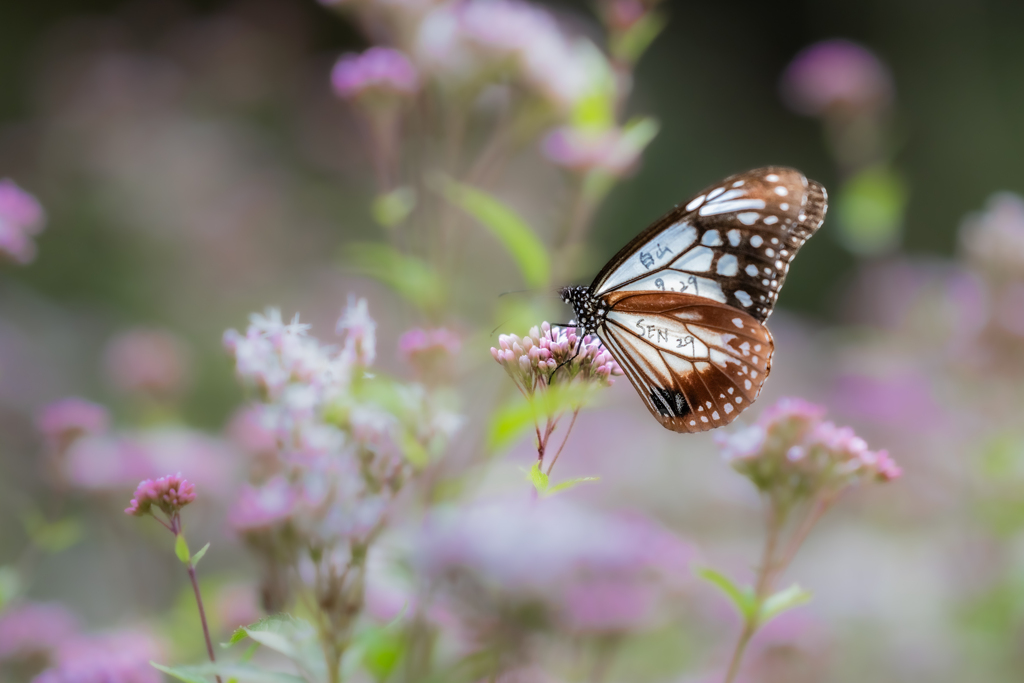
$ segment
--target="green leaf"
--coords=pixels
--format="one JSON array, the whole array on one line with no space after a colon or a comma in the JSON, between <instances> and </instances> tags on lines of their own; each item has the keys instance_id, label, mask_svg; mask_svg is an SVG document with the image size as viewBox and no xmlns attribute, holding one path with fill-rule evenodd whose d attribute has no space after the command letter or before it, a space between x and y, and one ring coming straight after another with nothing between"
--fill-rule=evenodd
<instances>
[{"instance_id":1,"label":"green leaf","mask_svg":"<svg viewBox=\"0 0 1024 683\"><path fill-rule=\"evenodd\" d=\"M191 560L193 567L197 566L200 561L205 555L210 545L209 541L202 549L192 556Z\"/></svg>"},{"instance_id":2,"label":"green leaf","mask_svg":"<svg viewBox=\"0 0 1024 683\"><path fill-rule=\"evenodd\" d=\"M600 481L600 477L586 476L588 477L580 477L564 481L550 487L546 492L547 497L555 494L575 487L583 483Z\"/></svg>"},{"instance_id":3,"label":"green leaf","mask_svg":"<svg viewBox=\"0 0 1024 683\"><path fill-rule=\"evenodd\" d=\"M908 193L905 181L899 173L884 164L865 169L854 176L841 187L835 202L841 240L850 251L860 254L873 255L890 250L898 244Z\"/></svg>"},{"instance_id":4,"label":"green leaf","mask_svg":"<svg viewBox=\"0 0 1024 683\"><path fill-rule=\"evenodd\" d=\"M175 553L177 557L182 563L187 564L190 560L190 552L185 538L182 533L177 533L175 541Z\"/></svg>"},{"instance_id":5,"label":"green leaf","mask_svg":"<svg viewBox=\"0 0 1024 683\"><path fill-rule=\"evenodd\" d=\"M756 617L757 609L757 602L752 588L748 586L740 587L729 577L711 568L700 568L695 571L697 576L707 581L719 589L730 601L744 620L749 621Z\"/></svg>"},{"instance_id":6,"label":"green leaf","mask_svg":"<svg viewBox=\"0 0 1024 683\"><path fill-rule=\"evenodd\" d=\"M189 666L167 667L150 661L151 666L173 677L186 683L208 683L213 676L218 675L244 680L248 683L304 683L305 679L300 676L283 672L272 671L261 667L249 664L227 663L207 663Z\"/></svg>"},{"instance_id":7,"label":"green leaf","mask_svg":"<svg viewBox=\"0 0 1024 683\"><path fill-rule=\"evenodd\" d=\"M487 449L492 452L497 452L515 443L528 428L535 424L536 414L534 410L526 400L518 397L515 401L496 410L492 415L488 429L487 442Z\"/></svg>"},{"instance_id":8,"label":"green leaf","mask_svg":"<svg viewBox=\"0 0 1024 683\"><path fill-rule=\"evenodd\" d=\"M7 604L20 594L22 588L20 577L16 569L13 565L0 566L0 612L4 609Z\"/></svg>"},{"instance_id":9,"label":"green leaf","mask_svg":"<svg viewBox=\"0 0 1024 683\"><path fill-rule=\"evenodd\" d=\"M528 473L528 479L534 486L538 493L544 494L547 490L549 485L549 476L543 472L541 468L542 463L538 460L536 460Z\"/></svg>"},{"instance_id":10,"label":"green leaf","mask_svg":"<svg viewBox=\"0 0 1024 683\"><path fill-rule=\"evenodd\" d=\"M661 13L650 11L637 21L624 32L615 37L611 42L611 53L618 59L631 64L636 63L665 26L667 20Z\"/></svg>"},{"instance_id":11,"label":"green leaf","mask_svg":"<svg viewBox=\"0 0 1024 683\"><path fill-rule=\"evenodd\" d=\"M344 259L348 268L355 272L375 279L389 286L397 293L416 306L427 311L435 310L441 306L445 297L445 288L443 279L430 265L416 257L403 254L384 244L359 243L348 246Z\"/></svg>"},{"instance_id":12,"label":"green leaf","mask_svg":"<svg viewBox=\"0 0 1024 683\"><path fill-rule=\"evenodd\" d=\"M764 624L785 611L806 603L812 599L812 593L803 589L798 584L794 584L789 587L779 591L768 597L762 605L758 619L758 624Z\"/></svg>"},{"instance_id":13,"label":"green leaf","mask_svg":"<svg viewBox=\"0 0 1024 683\"><path fill-rule=\"evenodd\" d=\"M487 192L443 177L436 184L439 190L448 201L474 218L497 238L515 261L528 287L545 287L550 279L550 258L544 245L525 221L515 211Z\"/></svg>"},{"instance_id":14,"label":"green leaf","mask_svg":"<svg viewBox=\"0 0 1024 683\"><path fill-rule=\"evenodd\" d=\"M410 187L399 187L387 193L379 195L374 199L371 209L372 214L377 223L386 228L392 228L403 222L415 208L417 200L415 190Z\"/></svg>"},{"instance_id":15,"label":"green leaf","mask_svg":"<svg viewBox=\"0 0 1024 683\"><path fill-rule=\"evenodd\" d=\"M321 679L325 677L325 664L317 640L317 635L313 626L306 621L286 614L277 614L260 620L250 625L237 630L232 636L229 645L241 641L246 637L263 646L290 658L302 671L307 672L314 678Z\"/></svg>"},{"instance_id":16,"label":"green leaf","mask_svg":"<svg viewBox=\"0 0 1024 683\"><path fill-rule=\"evenodd\" d=\"M150 665L160 671L172 677L185 683L209 683L209 678L191 670L191 667L169 667L150 661Z\"/></svg>"}]
</instances>

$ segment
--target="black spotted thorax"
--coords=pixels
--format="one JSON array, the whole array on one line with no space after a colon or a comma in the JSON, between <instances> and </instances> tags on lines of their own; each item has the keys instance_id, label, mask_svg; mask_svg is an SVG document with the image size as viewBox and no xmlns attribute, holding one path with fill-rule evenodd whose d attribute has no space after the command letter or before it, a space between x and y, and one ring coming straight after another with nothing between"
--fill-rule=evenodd
<instances>
[{"instance_id":1,"label":"black spotted thorax","mask_svg":"<svg viewBox=\"0 0 1024 683\"><path fill-rule=\"evenodd\" d=\"M584 286L571 286L562 288L559 293L564 303L570 305L573 309L579 336L595 333L607 313L601 306L600 300L595 298L590 287Z\"/></svg>"}]
</instances>

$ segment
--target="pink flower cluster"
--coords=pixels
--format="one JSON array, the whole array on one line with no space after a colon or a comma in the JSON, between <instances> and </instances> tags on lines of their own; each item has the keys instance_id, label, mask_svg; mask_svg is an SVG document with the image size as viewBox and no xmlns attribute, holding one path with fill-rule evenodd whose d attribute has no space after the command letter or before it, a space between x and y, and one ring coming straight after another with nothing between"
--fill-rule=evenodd
<instances>
[{"instance_id":1,"label":"pink flower cluster","mask_svg":"<svg viewBox=\"0 0 1024 683\"><path fill-rule=\"evenodd\" d=\"M539 327L534 326L526 337L521 338L516 335L500 335L498 348L491 348L492 357L503 367L519 388L527 395L532 395L537 388L547 386L554 371L560 368L559 376L607 386L613 383L613 377L624 374L618 364L604 348L599 340L588 335L581 340L576 336L575 328L562 328L545 322Z\"/></svg>"},{"instance_id":2,"label":"pink flower cluster","mask_svg":"<svg viewBox=\"0 0 1024 683\"><path fill-rule=\"evenodd\" d=\"M607 90L612 80L611 67L598 48L587 39L570 37L560 27L550 12L537 5L517 0L469 0L465 2L441 4L423 17L418 26L415 41L416 60L442 79L470 82L488 72L499 72L513 77L557 111L569 112L585 97Z\"/></svg>"},{"instance_id":3,"label":"pink flower cluster","mask_svg":"<svg viewBox=\"0 0 1024 683\"><path fill-rule=\"evenodd\" d=\"M63 452L78 438L86 435L103 433L108 429L110 420L108 410L101 405L76 397L68 397L46 405L36 416L36 427L54 451Z\"/></svg>"},{"instance_id":4,"label":"pink flower cluster","mask_svg":"<svg viewBox=\"0 0 1024 683\"><path fill-rule=\"evenodd\" d=\"M37 248L31 238L43 230L45 220L45 215L38 201L30 194L22 189L10 179L0 179L0 254L20 264L28 264L34 260Z\"/></svg>"},{"instance_id":5,"label":"pink flower cluster","mask_svg":"<svg viewBox=\"0 0 1024 683\"><path fill-rule=\"evenodd\" d=\"M880 109L890 104L895 92L892 77L887 67L870 51L861 45L841 39L820 42L807 48L798 54L787 68L782 78L782 95L787 104L796 112L807 115L820 116L841 108L849 108L862 111Z\"/></svg>"},{"instance_id":6,"label":"pink flower cluster","mask_svg":"<svg viewBox=\"0 0 1024 683\"><path fill-rule=\"evenodd\" d=\"M416 69L407 57L400 51L385 47L373 47L361 54L348 54L341 57L334 66L331 75L331 83L336 94L342 97L349 98L364 96L389 97L415 94L419 87L419 79Z\"/></svg>"},{"instance_id":7,"label":"pink flower cluster","mask_svg":"<svg viewBox=\"0 0 1024 683\"><path fill-rule=\"evenodd\" d=\"M453 332L444 328L430 329L413 328L400 336L398 344L400 356L413 366L422 375L435 375L442 374L449 369L450 361L456 357L462 346L461 338Z\"/></svg>"},{"instance_id":8,"label":"pink flower cluster","mask_svg":"<svg viewBox=\"0 0 1024 683\"><path fill-rule=\"evenodd\" d=\"M77 618L59 603L26 603L6 608L0 615L0 662L13 659L25 659L40 655L48 655L71 636L77 633Z\"/></svg>"},{"instance_id":9,"label":"pink flower cluster","mask_svg":"<svg viewBox=\"0 0 1024 683\"><path fill-rule=\"evenodd\" d=\"M105 354L105 363L108 375L113 385L126 393L145 395L159 398L173 396L182 391L187 383L189 371L188 355L183 343L175 336L163 330L133 329L114 337L108 345Z\"/></svg>"},{"instance_id":10,"label":"pink flower cluster","mask_svg":"<svg viewBox=\"0 0 1024 683\"><path fill-rule=\"evenodd\" d=\"M643 147L632 140L619 128L608 128L591 130L567 126L552 130L542 141L542 150L545 156L556 165L578 172L583 172L598 169L617 176L625 174L637 164Z\"/></svg>"},{"instance_id":11,"label":"pink flower cluster","mask_svg":"<svg viewBox=\"0 0 1024 683\"><path fill-rule=\"evenodd\" d=\"M194 485L187 481L180 474L170 475L153 480L149 479L140 482L128 507L124 510L127 515L140 516L150 514L154 505L163 511L169 518L177 515L184 506L194 501L196 497Z\"/></svg>"},{"instance_id":12,"label":"pink flower cluster","mask_svg":"<svg viewBox=\"0 0 1024 683\"><path fill-rule=\"evenodd\" d=\"M723 456L735 469L749 478L761 491L790 500L802 499L824 491L836 492L850 485L864 481L890 481L900 476L901 470L885 450L871 451L865 442L848 427L839 427L824 419L825 409L797 398L785 398L763 412L756 424L731 434L718 434L715 439Z\"/></svg>"},{"instance_id":13,"label":"pink flower cluster","mask_svg":"<svg viewBox=\"0 0 1024 683\"><path fill-rule=\"evenodd\" d=\"M166 655L165 647L155 638L143 630L126 630L97 635L83 635L71 639L59 647L55 656L56 664L33 679L33 683L161 683L163 676L150 665L150 661L163 659Z\"/></svg>"},{"instance_id":14,"label":"pink flower cluster","mask_svg":"<svg viewBox=\"0 0 1024 683\"><path fill-rule=\"evenodd\" d=\"M656 618L667 591L679 577L685 576L694 552L688 544L647 518L634 514L599 513L555 497L541 501L517 501L503 500L472 504L464 508L436 510L418 537L414 550L414 562L454 612L472 623L478 616L489 622L497 612L512 621L523 616L517 605L532 604L542 606L550 617L572 631L607 632L639 627Z\"/></svg>"}]
</instances>

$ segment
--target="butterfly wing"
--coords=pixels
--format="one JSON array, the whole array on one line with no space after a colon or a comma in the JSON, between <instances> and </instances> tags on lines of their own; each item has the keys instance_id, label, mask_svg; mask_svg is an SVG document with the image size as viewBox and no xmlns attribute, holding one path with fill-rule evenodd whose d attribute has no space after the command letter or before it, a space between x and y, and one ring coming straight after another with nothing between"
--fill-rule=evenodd
<instances>
[{"instance_id":1,"label":"butterfly wing","mask_svg":"<svg viewBox=\"0 0 1024 683\"><path fill-rule=\"evenodd\" d=\"M700 297L744 311L762 323L771 314L791 261L801 246L823 223L827 205L826 192L821 185L808 179L797 170L783 167L764 167L729 177L664 216L626 245L598 274L591 288L594 295L599 296L621 291L653 291L676 292Z\"/></svg>"},{"instance_id":2,"label":"butterfly wing","mask_svg":"<svg viewBox=\"0 0 1024 683\"><path fill-rule=\"evenodd\" d=\"M693 294L670 292L645 292L617 291L603 298L609 309L597 333L622 368L652 414L666 428L679 432L699 432L726 425L756 399L769 372L774 347L770 332L752 315Z\"/></svg>"}]
</instances>

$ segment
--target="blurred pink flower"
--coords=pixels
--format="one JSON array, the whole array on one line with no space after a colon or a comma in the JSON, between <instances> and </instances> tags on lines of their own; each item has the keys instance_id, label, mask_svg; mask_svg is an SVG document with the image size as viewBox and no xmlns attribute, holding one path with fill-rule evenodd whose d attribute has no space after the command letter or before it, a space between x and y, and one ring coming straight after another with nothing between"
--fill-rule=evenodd
<instances>
[{"instance_id":1,"label":"blurred pink flower","mask_svg":"<svg viewBox=\"0 0 1024 683\"><path fill-rule=\"evenodd\" d=\"M563 126L548 133L542 141L542 150L545 156L556 165L575 171L584 172L600 170L616 176L621 176L636 166L643 148L636 145L622 130L615 128L592 130L568 126Z\"/></svg>"},{"instance_id":2,"label":"blurred pink flower","mask_svg":"<svg viewBox=\"0 0 1024 683\"><path fill-rule=\"evenodd\" d=\"M894 86L890 71L878 57L861 45L841 38L817 43L801 51L787 67L782 77L781 88L784 101L797 113L812 116L820 116L836 109L846 107L859 110L878 110L890 104L894 95Z\"/></svg>"},{"instance_id":3,"label":"blurred pink flower","mask_svg":"<svg viewBox=\"0 0 1024 683\"><path fill-rule=\"evenodd\" d=\"M47 655L58 646L76 633L78 627L77 620L71 612L59 603L23 603L6 608L0 615L0 661L18 658L26 658L38 655Z\"/></svg>"},{"instance_id":4,"label":"blurred pink flower","mask_svg":"<svg viewBox=\"0 0 1024 683\"><path fill-rule=\"evenodd\" d=\"M240 627L251 624L259 619L262 615L257 594L257 587L250 583L234 583L225 586L217 593L213 608L217 619L223 631L231 632Z\"/></svg>"},{"instance_id":5,"label":"blurred pink flower","mask_svg":"<svg viewBox=\"0 0 1024 683\"><path fill-rule=\"evenodd\" d=\"M688 545L646 518L636 515L614 515L588 510L556 498L530 502L493 501L435 513L416 542L415 561L426 577L438 583L455 601L456 609L474 611L481 606L473 605L474 590L461 582L446 584L446 577L469 576L489 591L497 591L495 600L516 602L543 601L557 619L574 629L603 631L629 628L649 619L666 587L686 574L692 551ZM469 594L460 597L460 591L469 588Z\"/></svg>"},{"instance_id":6,"label":"blurred pink flower","mask_svg":"<svg viewBox=\"0 0 1024 683\"><path fill-rule=\"evenodd\" d=\"M68 397L46 405L36 416L36 427L55 451L63 452L79 437L91 434L100 434L108 429L110 421L109 413L104 406L76 397Z\"/></svg>"},{"instance_id":7,"label":"blurred pink flower","mask_svg":"<svg viewBox=\"0 0 1024 683\"><path fill-rule=\"evenodd\" d=\"M105 364L107 373L113 385L126 393L148 395L164 398L180 393L187 384L189 372L188 354L184 345L176 336L161 330L135 329L117 335L108 343L105 353Z\"/></svg>"},{"instance_id":8,"label":"blurred pink flower","mask_svg":"<svg viewBox=\"0 0 1024 683\"><path fill-rule=\"evenodd\" d=\"M249 454L262 457L272 457L276 455L279 446L276 432L267 425L266 408L261 405L248 405L237 410L228 424L227 431L229 438L244 451Z\"/></svg>"},{"instance_id":9,"label":"blurred pink flower","mask_svg":"<svg viewBox=\"0 0 1024 683\"><path fill-rule=\"evenodd\" d=\"M131 501L129 506L125 511L126 515L143 516L150 513L153 506L159 507L169 518L178 514L182 508L196 499L195 487L178 473L177 475L168 475L155 480L147 479L140 482Z\"/></svg>"},{"instance_id":10,"label":"blurred pink flower","mask_svg":"<svg viewBox=\"0 0 1024 683\"><path fill-rule=\"evenodd\" d=\"M613 377L623 375L622 370L596 337L584 336L578 355L576 351L579 340L574 327L562 328L545 322L539 327L533 327L526 337L521 338L516 335L499 335L499 348L491 348L492 356L526 395L532 395L537 388L547 385L552 372L561 366L563 371L570 379L577 378L585 382L593 382L601 386L609 386L614 382Z\"/></svg>"},{"instance_id":11,"label":"blurred pink flower","mask_svg":"<svg viewBox=\"0 0 1024 683\"><path fill-rule=\"evenodd\" d=\"M265 529L287 521L295 510L298 499L297 493L283 476L276 476L258 487L243 483L237 499L228 514L228 522L236 532L243 533Z\"/></svg>"},{"instance_id":12,"label":"blurred pink flower","mask_svg":"<svg viewBox=\"0 0 1024 683\"><path fill-rule=\"evenodd\" d=\"M359 365L367 367L373 364L376 354L376 323L369 314L366 299L349 296L347 307L342 312L336 325L336 333L344 337L344 350Z\"/></svg>"},{"instance_id":13,"label":"blurred pink flower","mask_svg":"<svg viewBox=\"0 0 1024 683\"><path fill-rule=\"evenodd\" d=\"M215 493L226 493L232 485L237 459L235 451L223 441L194 430L178 427L170 427L117 434L90 436L76 440L68 450L64 465L66 478L75 486L86 490L101 491L119 490L133 487L142 479L155 478L168 471L188 471L191 478L205 490Z\"/></svg>"},{"instance_id":14,"label":"blurred pink flower","mask_svg":"<svg viewBox=\"0 0 1024 683\"><path fill-rule=\"evenodd\" d=\"M46 670L33 679L33 683L162 683L162 675L148 662L164 660L166 652L162 643L143 629L133 629L98 635L82 636L70 639L58 649L56 665Z\"/></svg>"},{"instance_id":15,"label":"blurred pink flower","mask_svg":"<svg viewBox=\"0 0 1024 683\"><path fill-rule=\"evenodd\" d=\"M450 362L461 351L462 341L458 335L444 328L428 329L414 328L401 335L398 342L399 353L402 358L413 366L422 374L437 374L445 371Z\"/></svg>"},{"instance_id":16,"label":"blurred pink flower","mask_svg":"<svg viewBox=\"0 0 1024 683\"><path fill-rule=\"evenodd\" d=\"M369 49L361 54L346 54L337 61L331 73L331 80L335 93L342 97L349 98L367 95L382 97L413 94L419 89L419 79L416 69L407 57L400 51L390 48L377 46Z\"/></svg>"},{"instance_id":17,"label":"blurred pink flower","mask_svg":"<svg viewBox=\"0 0 1024 683\"><path fill-rule=\"evenodd\" d=\"M927 377L908 370L881 377L847 374L837 378L831 402L839 413L861 419L866 419L912 430L931 429L947 423L949 417L935 399L934 392Z\"/></svg>"},{"instance_id":18,"label":"blurred pink flower","mask_svg":"<svg viewBox=\"0 0 1024 683\"><path fill-rule=\"evenodd\" d=\"M865 442L848 427L840 427L823 420L825 409L797 398L783 398L763 412L756 424L729 434L719 434L714 437L724 459L739 472L750 479L760 490L788 501L799 500L821 492L836 493L853 484L863 481L888 481L900 477L901 471L885 450L870 451Z\"/></svg>"},{"instance_id":19,"label":"blurred pink flower","mask_svg":"<svg viewBox=\"0 0 1024 683\"><path fill-rule=\"evenodd\" d=\"M31 238L42 231L46 219L41 206L33 196L22 189L10 179L0 179L0 254L20 264L28 264L34 260L37 248Z\"/></svg>"},{"instance_id":20,"label":"blurred pink flower","mask_svg":"<svg viewBox=\"0 0 1024 683\"><path fill-rule=\"evenodd\" d=\"M996 301L993 319L997 325L1007 332L1018 337L1024 337L1024 282L1012 282L1005 287Z\"/></svg>"},{"instance_id":21,"label":"blurred pink flower","mask_svg":"<svg viewBox=\"0 0 1024 683\"><path fill-rule=\"evenodd\" d=\"M998 276L1024 277L1024 198L1014 193L1000 192L991 196L982 212L967 215L960 228L960 243L967 255L985 270Z\"/></svg>"}]
</instances>

